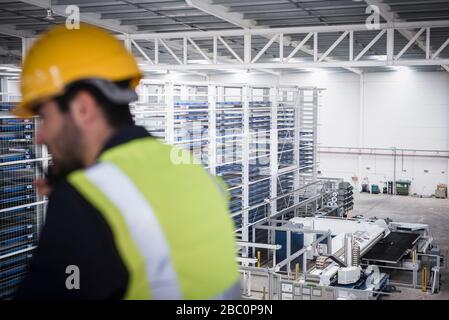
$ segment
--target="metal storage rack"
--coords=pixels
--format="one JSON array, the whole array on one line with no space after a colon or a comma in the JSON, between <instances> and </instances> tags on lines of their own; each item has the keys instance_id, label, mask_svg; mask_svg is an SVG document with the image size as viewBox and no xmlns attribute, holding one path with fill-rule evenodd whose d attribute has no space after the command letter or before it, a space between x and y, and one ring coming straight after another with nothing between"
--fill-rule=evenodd
<instances>
[{"instance_id":1,"label":"metal storage rack","mask_svg":"<svg viewBox=\"0 0 449 320\"><path fill-rule=\"evenodd\" d=\"M33 140L38 124L38 119L18 119L11 115L10 111L14 104L19 98L8 93L8 87L9 83L7 78L3 78L1 82L2 86L2 93L0 99L0 299L7 299L11 298L24 276L29 262L37 243L38 236L43 219L46 200L37 194L33 182L40 174L39 168L45 167L49 161L44 149L35 145Z\"/></svg>"},{"instance_id":2,"label":"metal storage rack","mask_svg":"<svg viewBox=\"0 0 449 320\"><path fill-rule=\"evenodd\" d=\"M243 186L244 180L248 177L243 175L243 143L244 127L243 96L243 88L230 86L213 86L217 97L211 97L211 106L215 111L215 138L211 136L211 146L215 145L216 151L212 150L215 155L215 164L211 164L211 172L222 177L228 185L231 198L230 206L230 210L233 216L236 228L242 228L243 224L243 218L240 214L233 215L239 212L244 208L244 190Z\"/></svg>"},{"instance_id":3,"label":"metal storage rack","mask_svg":"<svg viewBox=\"0 0 449 320\"><path fill-rule=\"evenodd\" d=\"M258 241L260 236L255 233L252 226L282 211L293 215L298 213L297 205L315 195L317 191L313 183L316 179L317 167L316 147L317 111L321 89L292 86L265 87L236 84L223 84L208 82L185 82L149 80L142 80L139 89L140 100L133 105L133 112L137 123L145 126L151 133L167 142L192 151L197 159L206 166L211 173L222 177L229 187L231 215L235 223L237 239L244 241ZM252 255L247 249L242 252L243 256Z\"/></svg>"},{"instance_id":4,"label":"metal storage rack","mask_svg":"<svg viewBox=\"0 0 449 320\"><path fill-rule=\"evenodd\" d=\"M160 83L153 83L147 80L142 80L141 85L137 88L139 100L131 105L131 111L134 117L136 124L143 126L154 136L164 140L166 139L167 125L167 97L165 85Z\"/></svg>"},{"instance_id":5,"label":"metal storage rack","mask_svg":"<svg viewBox=\"0 0 449 320\"><path fill-rule=\"evenodd\" d=\"M209 165L208 155L209 137L208 131L209 129L209 113L208 90L208 86L174 84L172 89L173 91L173 106L174 122L173 126L174 134L173 144L186 148L192 152L196 159L205 165Z\"/></svg>"},{"instance_id":6,"label":"metal storage rack","mask_svg":"<svg viewBox=\"0 0 449 320\"><path fill-rule=\"evenodd\" d=\"M277 89L278 104L277 113L277 134L278 132L277 156L278 172L287 172L279 175L277 181L277 195L279 198L277 201L277 210L279 211L291 207L299 199L295 199L295 195L290 192L300 187L299 182L298 170L299 148L298 138L299 126L299 94L297 87L281 87Z\"/></svg>"},{"instance_id":7,"label":"metal storage rack","mask_svg":"<svg viewBox=\"0 0 449 320\"><path fill-rule=\"evenodd\" d=\"M187 83L151 80L143 80L138 88L139 100L131 105L131 110L137 124L143 125L154 136L166 142L191 151L194 155L211 173L222 177L229 187L231 216L234 220L237 238L242 241L263 241L255 231L254 225L279 213L297 214L297 205L313 194L313 188L308 188L316 179L316 113L320 89L293 86L273 87L255 87L238 84L226 85L207 82ZM49 158L44 148L33 145L33 139L38 123L37 119L21 120L9 115L12 102L19 99L3 94L0 106L0 251L0 298L10 298L22 278L37 242L38 234L43 221L46 199L38 196L32 183L40 173L39 167L47 167ZM242 256L255 255L247 248L241 251Z\"/></svg>"},{"instance_id":8,"label":"metal storage rack","mask_svg":"<svg viewBox=\"0 0 449 320\"><path fill-rule=\"evenodd\" d=\"M271 135L277 133L272 131L272 122L271 115L272 103L270 99L270 88L264 87L247 87L248 100L249 126L249 150L248 154L249 158L248 176L249 174L248 203L249 207L258 206L248 212L248 222L251 224L255 223L268 216L270 212L270 204L266 202L271 198L271 188L270 177L271 173L270 169ZM255 242L261 242L260 235L254 234L249 234L249 240Z\"/></svg>"},{"instance_id":9,"label":"metal storage rack","mask_svg":"<svg viewBox=\"0 0 449 320\"><path fill-rule=\"evenodd\" d=\"M316 168L317 164L317 122L318 98L319 92L314 88L299 88L300 123L299 142L300 142L299 151L300 183L305 184L316 180L317 176L317 172Z\"/></svg>"}]
</instances>

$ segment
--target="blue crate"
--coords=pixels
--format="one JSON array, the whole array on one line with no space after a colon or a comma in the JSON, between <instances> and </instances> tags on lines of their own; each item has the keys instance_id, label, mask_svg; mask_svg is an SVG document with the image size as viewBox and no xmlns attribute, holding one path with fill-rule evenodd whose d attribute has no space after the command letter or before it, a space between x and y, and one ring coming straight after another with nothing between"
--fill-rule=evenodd
<instances>
[{"instance_id":1,"label":"blue crate","mask_svg":"<svg viewBox=\"0 0 449 320\"><path fill-rule=\"evenodd\" d=\"M5 124L0 125L0 132L16 132L31 131L34 129L34 125L31 123L27 123L29 124L9 124L3 125Z\"/></svg>"},{"instance_id":2,"label":"blue crate","mask_svg":"<svg viewBox=\"0 0 449 320\"><path fill-rule=\"evenodd\" d=\"M22 274L27 270L27 266L25 265L20 265L6 270L4 271L0 271L0 279L4 279L15 275Z\"/></svg>"},{"instance_id":3,"label":"blue crate","mask_svg":"<svg viewBox=\"0 0 449 320\"><path fill-rule=\"evenodd\" d=\"M8 280L0 282L0 299L5 299L11 297L11 296L17 289L17 285L23 281L24 277L25 276L19 276ZM4 290L8 288L11 288L7 290Z\"/></svg>"},{"instance_id":4,"label":"blue crate","mask_svg":"<svg viewBox=\"0 0 449 320\"><path fill-rule=\"evenodd\" d=\"M25 201L29 201L31 202L35 201L35 195L27 194L29 195L24 195L11 197L3 199L0 199L0 205L4 205L9 203Z\"/></svg>"},{"instance_id":5,"label":"blue crate","mask_svg":"<svg viewBox=\"0 0 449 320\"><path fill-rule=\"evenodd\" d=\"M26 164L20 164L1 166L0 168L0 172L4 172L22 170L27 170L32 169L34 168L34 164L28 163Z\"/></svg>"},{"instance_id":6,"label":"blue crate","mask_svg":"<svg viewBox=\"0 0 449 320\"><path fill-rule=\"evenodd\" d=\"M174 106L208 106L208 102L198 101L176 101L175 103L174 101Z\"/></svg>"},{"instance_id":7,"label":"blue crate","mask_svg":"<svg viewBox=\"0 0 449 320\"><path fill-rule=\"evenodd\" d=\"M226 102L216 102L217 105L240 105L240 106L244 103L241 101L228 101Z\"/></svg>"},{"instance_id":8,"label":"blue crate","mask_svg":"<svg viewBox=\"0 0 449 320\"><path fill-rule=\"evenodd\" d=\"M11 154L9 155L0 155L0 162L4 163L9 162L25 160L31 159L31 155L27 154Z\"/></svg>"},{"instance_id":9,"label":"blue crate","mask_svg":"<svg viewBox=\"0 0 449 320\"><path fill-rule=\"evenodd\" d=\"M36 234L34 233L29 233L29 234L12 237L8 239L0 241L0 255L4 255L8 253L17 251L19 250L17 247L25 244L29 244L34 241ZM11 248L11 247L15 247L15 248Z\"/></svg>"},{"instance_id":10,"label":"blue crate","mask_svg":"<svg viewBox=\"0 0 449 320\"><path fill-rule=\"evenodd\" d=\"M5 269L11 266L28 263L29 261L32 256L32 254L28 253L23 253L18 255L7 258L0 260L0 269ZM2 279L1 276L0 279Z\"/></svg>"},{"instance_id":11,"label":"blue crate","mask_svg":"<svg viewBox=\"0 0 449 320\"><path fill-rule=\"evenodd\" d=\"M29 185L21 185L5 187L0 188L0 194L5 193L12 193L16 192L32 190L33 189L33 185L31 184L27 184Z\"/></svg>"},{"instance_id":12,"label":"blue crate","mask_svg":"<svg viewBox=\"0 0 449 320\"><path fill-rule=\"evenodd\" d=\"M16 134L7 134L9 135L0 136L0 141L9 142L9 141L22 140L28 140L28 142L32 142L32 135Z\"/></svg>"},{"instance_id":13,"label":"blue crate","mask_svg":"<svg viewBox=\"0 0 449 320\"><path fill-rule=\"evenodd\" d=\"M26 119L13 118L9 118L7 119L0 119L0 125L7 124L31 124L32 122L32 120Z\"/></svg>"},{"instance_id":14,"label":"blue crate","mask_svg":"<svg viewBox=\"0 0 449 320\"><path fill-rule=\"evenodd\" d=\"M13 248L10 247L6 248L2 248L0 245L0 255L5 255L14 252L30 248L33 244L31 243L27 243L25 244L21 244L13 247ZM29 239L31 239L30 237Z\"/></svg>"},{"instance_id":15,"label":"blue crate","mask_svg":"<svg viewBox=\"0 0 449 320\"><path fill-rule=\"evenodd\" d=\"M34 212L35 207L22 207L24 208L15 209L7 211L1 212L0 215L0 219L10 218L14 216L14 215L30 213Z\"/></svg>"},{"instance_id":16,"label":"blue crate","mask_svg":"<svg viewBox=\"0 0 449 320\"><path fill-rule=\"evenodd\" d=\"M0 237L4 237L15 233L31 231L32 233L33 229L33 225L27 224L26 225L22 225L9 227L3 228L0 231Z\"/></svg>"}]
</instances>

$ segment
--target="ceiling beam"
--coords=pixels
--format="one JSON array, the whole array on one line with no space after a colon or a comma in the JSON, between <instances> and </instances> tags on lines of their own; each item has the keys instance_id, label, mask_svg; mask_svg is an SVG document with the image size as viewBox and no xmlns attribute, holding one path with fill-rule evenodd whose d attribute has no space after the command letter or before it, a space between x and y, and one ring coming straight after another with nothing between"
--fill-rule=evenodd
<instances>
[{"instance_id":1,"label":"ceiling beam","mask_svg":"<svg viewBox=\"0 0 449 320\"><path fill-rule=\"evenodd\" d=\"M255 20L244 19L243 14L237 13L233 13L229 12L229 8L225 6L219 5L215 5L210 1L186 0L186 3L190 6L208 14L216 17L220 19L242 28L247 29L254 27L256 27L257 23ZM258 69L259 71L277 76L281 76L282 75L276 72L264 69ZM229 62L231 60L225 59Z\"/></svg>"},{"instance_id":2,"label":"ceiling beam","mask_svg":"<svg viewBox=\"0 0 449 320\"><path fill-rule=\"evenodd\" d=\"M86 23L90 24L115 32L123 34L125 36L137 32L137 27L133 26L125 26L121 25L120 21L115 19L102 19L100 14L90 13L80 13L80 20ZM26 3L30 5L36 6L43 9L49 9L51 0L20 0L21 2ZM66 12L66 5L52 5L51 8L54 14L61 16L66 17L69 15ZM207 77L207 74L195 72L191 73L202 76Z\"/></svg>"},{"instance_id":3,"label":"ceiling beam","mask_svg":"<svg viewBox=\"0 0 449 320\"><path fill-rule=\"evenodd\" d=\"M21 51L19 50L12 50L8 48L5 46L0 46L0 64L8 64L15 65L20 64L21 60Z\"/></svg>"},{"instance_id":4,"label":"ceiling beam","mask_svg":"<svg viewBox=\"0 0 449 320\"><path fill-rule=\"evenodd\" d=\"M298 69L321 68L362 67L383 67L406 66L441 66L441 64L449 64L449 59L434 60L416 59L411 60L405 59L399 59L401 60L387 61L376 60L348 61L316 62L298 62L285 64L273 63L259 63L253 64L249 63L215 64L198 64L154 65L148 65L148 70L215 70L219 69L228 70L232 69L237 70L255 70L259 68L272 69Z\"/></svg>"},{"instance_id":5,"label":"ceiling beam","mask_svg":"<svg viewBox=\"0 0 449 320\"><path fill-rule=\"evenodd\" d=\"M0 46L0 55L3 56L10 56L15 57L21 59L22 55L21 51L19 50L11 50L2 46Z\"/></svg>"},{"instance_id":6,"label":"ceiling beam","mask_svg":"<svg viewBox=\"0 0 449 320\"><path fill-rule=\"evenodd\" d=\"M14 37L22 38L26 38L35 37L36 35L36 33L32 31L18 30L14 28L12 28L8 25L0 25L0 34L2 34Z\"/></svg>"},{"instance_id":7,"label":"ceiling beam","mask_svg":"<svg viewBox=\"0 0 449 320\"><path fill-rule=\"evenodd\" d=\"M108 30L120 33L126 34L138 32L136 26L125 26L121 25L119 20L109 19L102 19L100 14L92 13L80 13L80 20L87 23L101 27ZM65 17L69 17L66 11L67 5L51 5L51 0L20 0L21 2L41 8L46 10L51 7L52 11L57 15Z\"/></svg>"},{"instance_id":8,"label":"ceiling beam","mask_svg":"<svg viewBox=\"0 0 449 320\"><path fill-rule=\"evenodd\" d=\"M256 20L244 19L244 15L236 12L230 12L228 7L222 5L214 4L209 0L186 0L186 3L190 6L206 13L213 16L237 26L245 29L254 27L258 26Z\"/></svg>"},{"instance_id":9,"label":"ceiling beam","mask_svg":"<svg viewBox=\"0 0 449 320\"><path fill-rule=\"evenodd\" d=\"M169 47L178 51L183 51L184 49L183 43L179 41L173 40L164 40L165 42ZM280 76L280 73L274 71L263 69L258 68L254 70L257 70L266 73L271 74L276 76ZM212 60L214 58L214 54L207 49L202 49L204 53L208 58ZM219 57L221 61L227 62L229 64L231 64L235 62L233 60L222 56L218 56L218 59ZM189 51L196 54L197 52L194 48L188 47Z\"/></svg>"},{"instance_id":10,"label":"ceiling beam","mask_svg":"<svg viewBox=\"0 0 449 320\"><path fill-rule=\"evenodd\" d=\"M370 31L365 24L352 24L348 25L321 25L301 27L285 27L244 29L232 29L209 31L198 30L182 32L182 36L177 32L151 33L138 33L129 35L135 40L153 39L157 38L162 39L167 39L180 38L185 36L195 38L210 38L214 36L220 36L224 37L233 36L243 36L246 34L261 36L272 36L279 33L288 34L306 34L312 32L325 33L329 33L349 31ZM449 20L435 20L433 21L401 22L381 23L378 30L386 30L391 28L400 29L436 28L449 28Z\"/></svg>"},{"instance_id":11,"label":"ceiling beam","mask_svg":"<svg viewBox=\"0 0 449 320\"><path fill-rule=\"evenodd\" d=\"M382 0L364 0L369 5L375 6L379 8L379 12L381 16L385 19L387 23L398 22L406 22L400 18L398 14L392 11L389 5L382 2ZM409 30L403 29L398 29L398 32L408 40L411 41L415 37L415 33ZM426 43L422 41L418 38L415 42L422 51L427 52ZM449 66L445 65L441 66L449 73ZM431 49L431 55L435 53Z\"/></svg>"},{"instance_id":12,"label":"ceiling beam","mask_svg":"<svg viewBox=\"0 0 449 320\"><path fill-rule=\"evenodd\" d=\"M201 11L237 26L243 28L248 28L255 27L257 23L253 20L244 20L243 14L237 13L233 13L229 12L229 8L221 5L215 5L210 1L186 0L186 2L190 7L198 9ZM263 69L258 69L259 71L277 76L280 76L280 74L274 71L267 70Z\"/></svg>"},{"instance_id":13,"label":"ceiling beam","mask_svg":"<svg viewBox=\"0 0 449 320\"><path fill-rule=\"evenodd\" d=\"M257 21L249 19L245 19L243 14L238 13L230 12L228 7L221 5L213 4L212 0L186 0L186 3L192 7L217 17L221 19L231 23L239 27L246 29L254 29L267 27L268 26L257 25ZM288 36L283 36L283 43L285 46L298 47L299 42L294 41ZM314 56L314 49L307 45L302 45L300 50L310 55ZM358 74L362 73L361 71L350 67L346 67L345 69ZM329 58L325 58L324 61L332 62L333 60ZM269 40L271 39L271 36L264 36ZM274 42L278 43L281 41L278 39ZM323 55L319 55L320 58Z\"/></svg>"}]
</instances>

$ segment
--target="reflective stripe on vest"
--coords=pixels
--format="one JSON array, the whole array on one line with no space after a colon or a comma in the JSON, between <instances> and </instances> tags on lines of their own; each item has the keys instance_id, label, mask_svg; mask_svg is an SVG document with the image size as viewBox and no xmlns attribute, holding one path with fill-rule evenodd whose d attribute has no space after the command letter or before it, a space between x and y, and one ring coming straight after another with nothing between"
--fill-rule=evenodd
<instances>
[{"instance_id":1,"label":"reflective stripe on vest","mask_svg":"<svg viewBox=\"0 0 449 320\"><path fill-rule=\"evenodd\" d=\"M103 162L92 167L85 171L71 176L70 180L90 201L94 203L105 216L115 235L121 238L116 240L121 255L124 259L131 277L127 294L127 298L136 299L145 299L150 297L154 299L182 299L175 271L171 262L170 250L157 220L151 207L132 182L121 170L111 163ZM98 191L113 204L117 212L113 214L111 208L102 208L104 201L99 200ZM136 266L141 259L144 265L146 274L141 274ZM142 292L142 281L148 281L147 285L143 286L150 292ZM129 255L133 250L134 245L140 255ZM125 228L129 232L130 239L126 239ZM87 181L97 190L88 187ZM125 229L118 230L121 227Z\"/></svg>"},{"instance_id":2,"label":"reflective stripe on vest","mask_svg":"<svg viewBox=\"0 0 449 320\"><path fill-rule=\"evenodd\" d=\"M147 276L152 295L154 299L180 299L181 295L178 284L176 273L171 262L171 257L170 250L158 221L151 207L130 179L118 169L115 165L105 162L97 165L87 170L86 175L90 181L98 187L116 206L120 211L125 219L128 227L136 244L145 260Z\"/></svg>"}]
</instances>

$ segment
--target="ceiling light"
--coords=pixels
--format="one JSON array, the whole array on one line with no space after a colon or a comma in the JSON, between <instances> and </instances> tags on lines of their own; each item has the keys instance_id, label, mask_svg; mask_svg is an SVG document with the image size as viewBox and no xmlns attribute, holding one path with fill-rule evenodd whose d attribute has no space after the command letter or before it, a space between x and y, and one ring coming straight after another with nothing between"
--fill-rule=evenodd
<instances>
[{"instance_id":1,"label":"ceiling light","mask_svg":"<svg viewBox=\"0 0 449 320\"><path fill-rule=\"evenodd\" d=\"M21 68L12 66L0 66L0 70L10 72L21 72Z\"/></svg>"},{"instance_id":2,"label":"ceiling light","mask_svg":"<svg viewBox=\"0 0 449 320\"><path fill-rule=\"evenodd\" d=\"M195 64L209 64L209 62L203 59L203 60L198 59L196 60L189 60L190 63Z\"/></svg>"},{"instance_id":3,"label":"ceiling light","mask_svg":"<svg viewBox=\"0 0 449 320\"><path fill-rule=\"evenodd\" d=\"M47 15L44 19L44 20L51 21L55 20L54 15L53 17L53 12L51 8L48 8L47 11Z\"/></svg>"},{"instance_id":4,"label":"ceiling light","mask_svg":"<svg viewBox=\"0 0 449 320\"><path fill-rule=\"evenodd\" d=\"M394 70L398 72L405 73L407 73L413 71L410 67L404 66L392 66L394 67L390 67Z\"/></svg>"},{"instance_id":5,"label":"ceiling light","mask_svg":"<svg viewBox=\"0 0 449 320\"><path fill-rule=\"evenodd\" d=\"M49 2L49 6L46 12L47 14L45 18L44 16L44 20L51 21L55 20L55 19L53 15L52 6L52 1L50 0Z\"/></svg>"},{"instance_id":6,"label":"ceiling light","mask_svg":"<svg viewBox=\"0 0 449 320\"><path fill-rule=\"evenodd\" d=\"M387 59L387 55L372 55L374 56L369 56L368 59L376 60L381 61L386 61Z\"/></svg>"}]
</instances>

